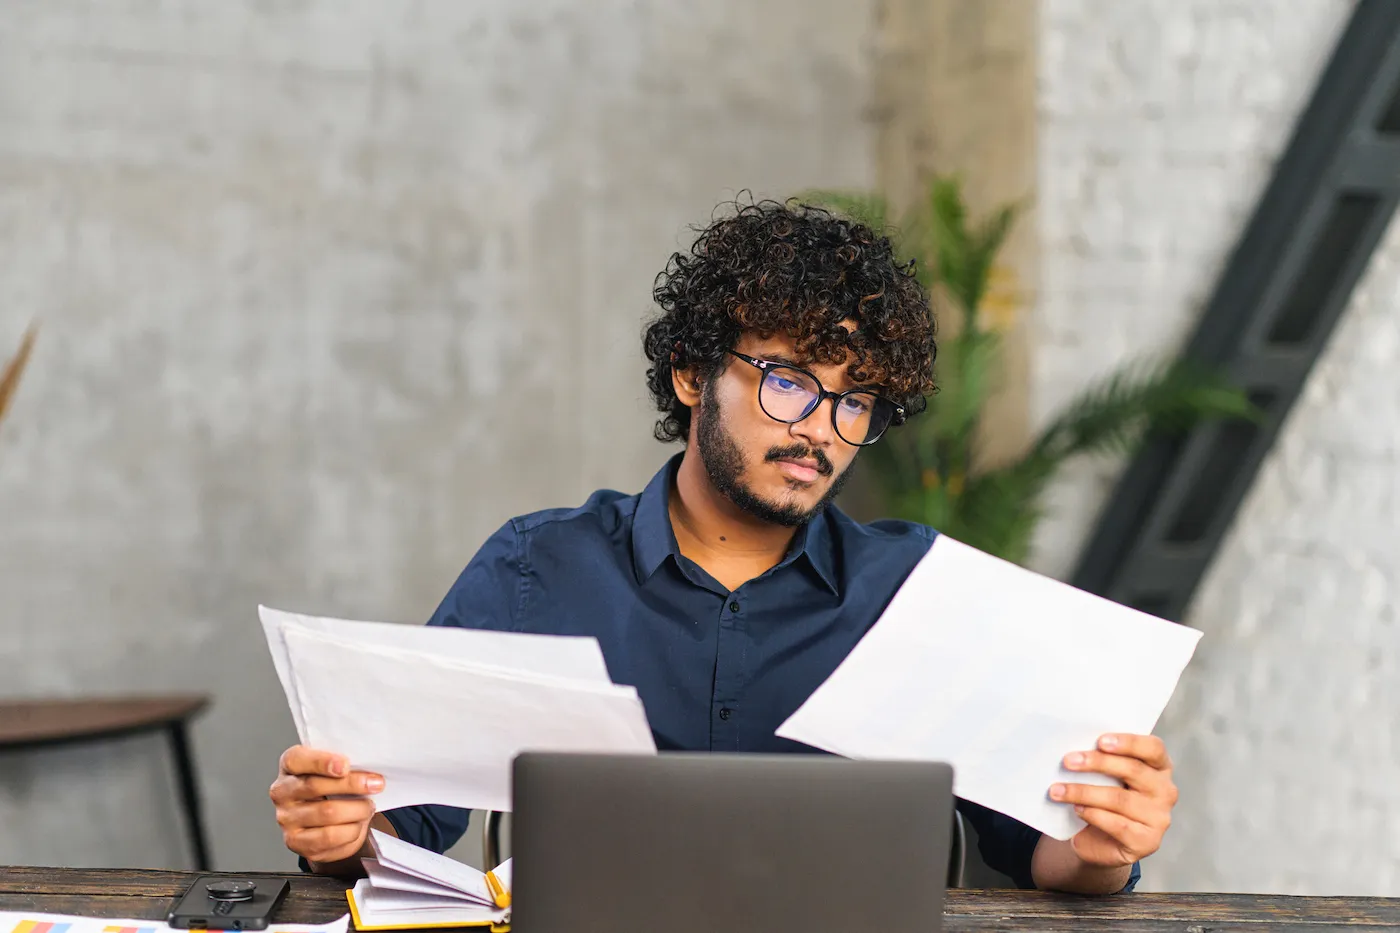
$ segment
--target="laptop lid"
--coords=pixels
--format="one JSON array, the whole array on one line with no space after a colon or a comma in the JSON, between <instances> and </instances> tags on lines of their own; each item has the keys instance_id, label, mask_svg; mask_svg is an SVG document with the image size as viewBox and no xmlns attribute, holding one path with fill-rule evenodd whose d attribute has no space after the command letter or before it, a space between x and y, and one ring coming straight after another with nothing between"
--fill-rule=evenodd
<instances>
[{"instance_id":1,"label":"laptop lid","mask_svg":"<svg viewBox=\"0 0 1400 933\"><path fill-rule=\"evenodd\" d=\"M941 926L954 806L951 767L937 763L855 761L825 756L670 753L657 756L526 753L515 759L511 832L513 863L512 928L519 933L702 933L789 930L819 933L868 929L937 933Z\"/></svg>"}]
</instances>

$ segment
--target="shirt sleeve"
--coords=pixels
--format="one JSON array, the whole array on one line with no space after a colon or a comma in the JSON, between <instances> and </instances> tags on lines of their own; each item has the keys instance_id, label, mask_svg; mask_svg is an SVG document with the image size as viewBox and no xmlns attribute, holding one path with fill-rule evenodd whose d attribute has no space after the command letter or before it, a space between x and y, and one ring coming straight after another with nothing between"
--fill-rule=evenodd
<instances>
[{"instance_id":1,"label":"shirt sleeve","mask_svg":"<svg viewBox=\"0 0 1400 933\"><path fill-rule=\"evenodd\" d=\"M1008 816L970 801L958 799L957 808L973 827L978 837L978 850L987 866L1009 877L1019 888L1032 889L1036 887L1031 869L1033 855L1042 833ZM1129 880L1120 893L1132 892L1141 878L1141 864L1135 862L1131 869Z\"/></svg>"},{"instance_id":2,"label":"shirt sleeve","mask_svg":"<svg viewBox=\"0 0 1400 933\"><path fill-rule=\"evenodd\" d=\"M427 625L506 631L519 631L517 612L522 594L523 580L520 537L513 523L507 523L485 542L449 591ZM469 825L470 811L441 805L420 805L385 811L385 815L401 839L439 853L445 852L459 841Z\"/></svg>"}]
</instances>

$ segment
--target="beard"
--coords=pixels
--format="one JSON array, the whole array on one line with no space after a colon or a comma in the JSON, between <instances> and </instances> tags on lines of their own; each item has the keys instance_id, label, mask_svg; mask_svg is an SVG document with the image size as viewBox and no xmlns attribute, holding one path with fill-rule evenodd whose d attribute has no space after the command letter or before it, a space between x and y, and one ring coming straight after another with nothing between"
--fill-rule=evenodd
<instances>
[{"instance_id":1,"label":"beard","mask_svg":"<svg viewBox=\"0 0 1400 933\"><path fill-rule=\"evenodd\" d=\"M841 491L850 477L851 466L837 475L827 491L815 505L805 508L794 502L775 502L764 499L743 481L745 462L742 448L725 426L714 390L715 380L710 380L703 393L697 417L697 448L711 484L743 511L764 522L789 527L796 527L806 523L819 514ZM764 455L765 462L810 457L816 461L819 474L830 477L835 469L823 452L798 443L770 448Z\"/></svg>"}]
</instances>

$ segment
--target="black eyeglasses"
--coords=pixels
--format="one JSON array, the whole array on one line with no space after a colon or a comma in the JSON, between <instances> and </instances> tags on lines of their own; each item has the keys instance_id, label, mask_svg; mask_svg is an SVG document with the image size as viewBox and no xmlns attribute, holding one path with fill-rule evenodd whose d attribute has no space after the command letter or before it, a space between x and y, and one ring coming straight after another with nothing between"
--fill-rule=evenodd
<instances>
[{"instance_id":1,"label":"black eyeglasses","mask_svg":"<svg viewBox=\"0 0 1400 933\"><path fill-rule=\"evenodd\" d=\"M854 446L867 446L875 443L892 423L902 423L906 417L903 407L867 389L857 388L838 393L827 390L813 374L804 369L789 364L755 358L730 349L731 354L762 372L758 393L759 406L771 419L788 424L800 422L809 416L828 398L832 399L832 420L835 431L842 440Z\"/></svg>"}]
</instances>

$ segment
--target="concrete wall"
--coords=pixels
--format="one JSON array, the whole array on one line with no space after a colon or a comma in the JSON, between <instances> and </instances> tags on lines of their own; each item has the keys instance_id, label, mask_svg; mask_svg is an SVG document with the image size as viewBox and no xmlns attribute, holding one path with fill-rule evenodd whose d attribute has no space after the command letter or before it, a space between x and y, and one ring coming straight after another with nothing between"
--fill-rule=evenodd
<instances>
[{"instance_id":1,"label":"concrete wall","mask_svg":"<svg viewBox=\"0 0 1400 933\"><path fill-rule=\"evenodd\" d=\"M1394 226L1260 477L1186 621L1207 633L1160 730L1174 749L1183 799L1165 849L1148 863L1146 888L1400 894L1400 733L1396 718L1400 647L1393 605L1400 590L1400 554L1394 545L1400 502L1397 444L1400 417L1400 229ZM1273 166L1352 5L1346 0L1302 0L1284 5L1240 0L1047 0L1042 9L1041 209L1044 269L1033 344L1033 404L1041 422L1091 375L1141 351L1172 351L1187 333ZM1038 567L1067 573L1116 472L1117 464L1084 464L1058 485L1038 544Z\"/></svg>"},{"instance_id":2,"label":"concrete wall","mask_svg":"<svg viewBox=\"0 0 1400 933\"><path fill-rule=\"evenodd\" d=\"M40 346L0 446L0 697L209 689L216 703L194 734L221 868L287 867L264 791L292 729L252 615L258 600L309 611L414 621L424 619L481 538L511 513L577 500L598 485L635 489L667 452L650 441L637 338L653 273L716 201L745 185L763 193L874 183L870 28L877 0L652 2L298 3L176 5L19 0L6 5L0 48L0 353L35 315L44 323ZM1166 849L1149 863L1147 888L1393 893L1400 889L1397 698L1397 482L1400 232L1393 230L1190 615L1208 635L1161 729L1174 747L1185 796ZM1248 0L1044 0L1040 13L1039 293L1030 333L1033 418L1042 423L1086 378L1141 350L1172 350L1188 330L1351 6L1348 0L1263 4ZM155 740L130 740L104 748L0 757L0 863L177 866L185 863L169 768ZM1036 555L1041 569L1066 572L1115 474L1116 464L1082 464L1057 487Z\"/></svg>"},{"instance_id":3,"label":"concrete wall","mask_svg":"<svg viewBox=\"0 0 1400 933\"><path fill-rule=\"evenodd\" d=\"M1022 213L1002 246L982 308L983 326L998 330L1001 340L999 371L986 405L977 444L979 463L991 466L1023 452L1028 440L1026 311L1035 296L1039 266L1037 223L1034 214L1037 174L1038 26L1040 0L884 0L879 4L879 51L876 74L877 164L880 185L895 208L894 217L927 200L929 174L957 173L970 214L981 219L1008 202L1022 205ZM945 313L939 318L939 339L947 340L961 328L961 314Z\"/></svg>"},{"instance_id":4,"label":"concrete wall","mask_svg":"<svg viewBox=\"0 0 1400 933\"><path fill-rule=\"evenodd\" d=\"M0 45L0 347L11 347L32 315L42 319L42 336L0 447L0 697L207 689L216 700L194 733L220 868L289 867L266 795L279 752L295 738L253 614L258 601L313 612L416 622L426 618L481 539L512 513L577 501L597 486L637 489L669 451L651 440L638 339L654 273L719 200L745 187L776 196L809 186L868 186L875 179L866 121L870 81L865 44L874 0L496 2L179 4L21 0L5 4ZM171 866L186 864L169 769L155 740L128 740L108 748L0 757L0 863Z\"/></svg>"}]
</instances>

